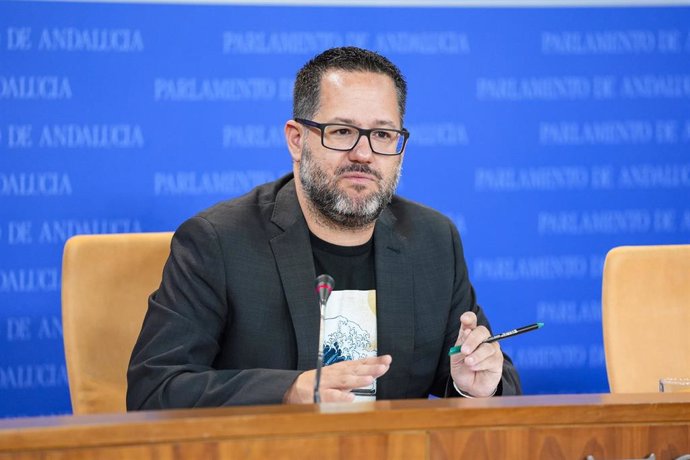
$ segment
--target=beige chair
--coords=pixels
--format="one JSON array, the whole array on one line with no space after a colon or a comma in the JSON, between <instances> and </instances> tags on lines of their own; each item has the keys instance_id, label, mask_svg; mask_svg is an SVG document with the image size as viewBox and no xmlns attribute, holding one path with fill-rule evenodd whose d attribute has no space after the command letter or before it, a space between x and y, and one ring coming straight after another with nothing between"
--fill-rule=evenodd
<instances>
[{"instance_id":1,"label":"beige chair","mask_svg":"<svg viewBox=\"0 0 690 460\"><path fill-rule=\"evenodd\" d=\"M63 261L62 298L63 334L72 406L74 414L125 412L126 375L129 359L147 308L147 298L160 284L162 270L169 251L172 233L132 233L134 234L81 235L70 238L65 245Z\"/></svg>"},{"instance_id":2,"label":"beige chair","mask_svg":"<svg viewBox=\"0 0 690 460\"><path fill-rule=\"evenodd\" d=\"M690 377L690 245L669 245L665 246L632 246L615 248L608 253L604 267L602 295L602 320L607 372L611 393L629 393L658 392L658 380L663 377Z\"/></svg>"}]
</instances>

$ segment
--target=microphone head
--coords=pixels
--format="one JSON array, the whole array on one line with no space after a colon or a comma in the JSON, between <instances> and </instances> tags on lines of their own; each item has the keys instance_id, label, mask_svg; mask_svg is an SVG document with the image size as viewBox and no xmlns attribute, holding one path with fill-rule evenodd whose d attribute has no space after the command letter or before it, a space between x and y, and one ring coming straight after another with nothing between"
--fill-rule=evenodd
<instances>
[{"instance_id":1,"label":"microphone head","mask_svg":"<svg viewBox=\"0 0 690 460\"><path fill-rule=\"evenodd\" d=\"M315 288L320 302L325 304L333 289L335 284L334 279L330 275L326 274L321 274L316 278L315 283Z\"/></svg>"}]
</instances>

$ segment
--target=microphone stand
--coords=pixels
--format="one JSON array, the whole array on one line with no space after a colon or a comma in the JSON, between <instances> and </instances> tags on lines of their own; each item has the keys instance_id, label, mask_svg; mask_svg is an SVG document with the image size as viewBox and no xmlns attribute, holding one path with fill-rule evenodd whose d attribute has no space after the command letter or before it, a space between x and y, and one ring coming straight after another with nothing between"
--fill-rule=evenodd
<instances>
[{"instance_id":1,"label":"microphone stand","mask_svg":"<svg viewBox=\"0 0 690 460\"><path fill-rule=\"evenodd\" d=\"M319 390L321 377L321 372L323 365L323 344L325 332L325 311L328 298L334 287L335 282L332 277L326 274L322 274L317 277L315 281L315 286L319 301L320 319L318 350L318 355L315 380L314 385L314 403L320 403L321 399Z\"/></svg>"},{"instance_id":2,"label":"microphone stand","mask_svg":"<svg viewBox=\"0 0 690 460\"><path fill-rule=\"evenodd\" d=\"M320 316L320 322L319 339L318 344L319 344L317 364L314 391L314 403L321 403L320 391L319 391L321 375L321 370L323 366L323 346L325 323L325 309L327 301L321 299L319 300Z\"/></svg>"}]
</instances>

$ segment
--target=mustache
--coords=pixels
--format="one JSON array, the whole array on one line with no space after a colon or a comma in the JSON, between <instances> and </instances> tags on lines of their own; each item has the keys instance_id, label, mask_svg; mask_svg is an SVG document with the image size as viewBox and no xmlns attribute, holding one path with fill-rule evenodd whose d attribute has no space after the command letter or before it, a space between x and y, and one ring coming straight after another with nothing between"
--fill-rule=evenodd
<instances>
[{"instance_id":1,"label":"mustache","mask_svg":"<svg viewBox=\"0 0 690 460\"><path fill-rule=\"evenodd\" d=\"M371 175L375 177L380 180L384 179L379 172L365 164L360 164L356 163L338 168L335 172L335 175L339 175L352 172L359 173L363 173Z\"/></svg>"}]
</instances>

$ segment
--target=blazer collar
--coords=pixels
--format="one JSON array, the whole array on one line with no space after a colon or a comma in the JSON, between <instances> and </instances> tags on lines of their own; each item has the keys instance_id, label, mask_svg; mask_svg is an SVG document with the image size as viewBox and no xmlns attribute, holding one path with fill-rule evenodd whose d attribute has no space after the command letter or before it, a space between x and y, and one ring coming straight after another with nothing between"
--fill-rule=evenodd
<instances>
[{"instance_id":1,"label":"blazer collar","mask_svg":"<svg viewBox=\"0 0 690 460\"><path fill-rule=\"evenodd\" d=\"M393 359L389 371L377 381L377 399L393 399L405 397L409 379L409 371L413 361L414 341L414 282L413 271L405 236L399 233L396 226L397 220L389 206L382 213L377 222L374 234L376 280L378 355L390 354Z\"/></svg>"},{"instance_id":2,"label":"blazer collar","mask_svg":"<svg viewBox=\"0 0 690 460\"><path fill-rule=\"evenodd\" d=\"M284 185L277 193L271 221L281 229L270 240L295 332L298 353L297 366L299 370L314 369L317 359L319 326L319 314L317 298L314 288L315 271L308 228L297 199L294 178Z\"/></svg>"}]
</instances>

